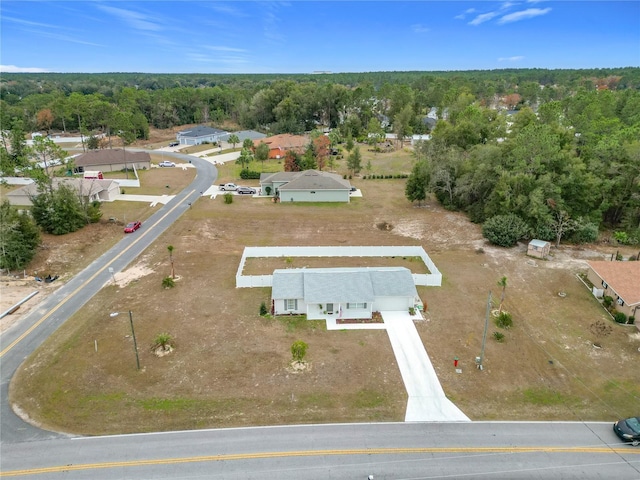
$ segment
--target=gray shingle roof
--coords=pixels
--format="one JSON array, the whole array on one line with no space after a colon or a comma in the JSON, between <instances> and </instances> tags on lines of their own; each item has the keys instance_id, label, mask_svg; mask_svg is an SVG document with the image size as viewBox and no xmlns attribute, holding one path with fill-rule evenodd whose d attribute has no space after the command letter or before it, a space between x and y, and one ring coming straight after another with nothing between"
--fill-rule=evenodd
<instances>
[{"instance_id":1,"label":"gray shingle roof","mask_svg":"<svg viewBox=\"0 0 640 480\"><path fill-rule=\"evenodd\" d=\"M331 173L312 170L306 170L302 172L280 172L263 177L261 176L261 182L288 182L279 189L283 191L304 190L349 190L351 186L350 183L339 175Z\"/></svg>"},{"instance_id":2,"label":"gray shingle roof","mask_svg":"<svg viewBox=\"0 0 640 480\"><path fill-rule=\"evenodd\" d=\"M393 296L416 297L417 293L411 272L407 269L402 267L369 267L365 268L324 268L302 269L278 269L273 272L272 297L276 299L286 299L303 298L306 303L342 302L371 302L377 297L388 297Z\"/></svg>"},{"instance_id":3,"label":"gray shingle roof","mask_svg":"<svg viewBox=\"0 0 640 480\"><path fill-rule=\"evenodd\" d=\"M222 130L206 126L200 125L187 130L181 131L177 134L182 137L186 137L195 138L212 135L219 135L227 133Z\"/></svg>"}]
</instances>

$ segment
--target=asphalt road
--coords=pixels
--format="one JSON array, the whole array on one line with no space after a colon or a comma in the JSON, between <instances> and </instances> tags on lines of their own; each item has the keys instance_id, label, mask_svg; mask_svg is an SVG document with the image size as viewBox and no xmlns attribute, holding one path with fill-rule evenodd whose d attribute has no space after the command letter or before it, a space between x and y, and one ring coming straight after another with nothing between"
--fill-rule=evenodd
<instances>
[{"instance_id":1,"label":"asphalt road","mask_svg":"<svg viewBox=\"0 0 640 480\"><path fill-rule=\"evenodd\" d=\"M475 479L640 479L640 449L618 443L609 423L466 423L403 423L242 428L100 437L65 438L0 445L3 477L23 476L40 479L266 479L366 479L369 474L376 480L452 478Z\"/></svg>"},{"instance_id":2,"label":"asphalt road","mask_svg":"<svg viewBox=\"0 0 640 480\"><path fill-rule=\"evenodd\" d=\"M611 423L502 423L498 422L361 424L243 428L98 437L71 437L38 429L22 421L8 406L7 396L10 379L25 358L111 279L108 269L122 270L179 217L215 181L216 170L209 162L188 157L199 170L194 182L146 221L136 234L125 236L121 242L49 297L17 325L0 336L0 476L45 479L303 479L366 479L369 474L375 479L426 479L433 478L496 479L598 479L613 478L640 479L640 449L621 444L613 433ZM178 159L184 156L165 153Z\"/></svg>"},{"instance_id":3,"label":"asphalt road","mask_svg":"<svg viewBox=\"0 0 640 480\"><path fill-rule=\"evenodd\" d=\"M134 260L180 216L194 202L213 184L217 177L217 171L211 163L195 157L174 153L164 154L185 161L191 161L197 168L197 175L192 183L144 222L142 228L133 234L123 235L123 239L107 252L47 298L33 311L13 327L0 335L0 442L19 442L58 437L59 435L36 428L21 420L11 409L7 400L10 380L21 363L61 325L76 312L106 284L113 280L108 268L113 268L114 273L120 272Z\"/></svg>"}]
</instances>

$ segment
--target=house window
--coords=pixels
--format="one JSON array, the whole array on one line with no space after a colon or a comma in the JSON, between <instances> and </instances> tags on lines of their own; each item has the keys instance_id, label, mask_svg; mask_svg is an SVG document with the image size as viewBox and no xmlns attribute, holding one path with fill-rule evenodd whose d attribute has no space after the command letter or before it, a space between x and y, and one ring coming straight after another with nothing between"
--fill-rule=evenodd
<instances>
[{"instance_id":1,"label":"house window","mask_svg":"<svg viewBox=\"0 0 640 480\"><path fill-rule=\"evenodd\" d=\"M367 303L347 303L347 309L366 309L367 307Z\"/></svg>"},{"instance_id":2,"label":"house window","mask_svg":"<svg viewBox=\"0 0 640 480\"><path fill-rule=\"evenodd\" d=\"M297 299L285 299L284 302L285 306L285 310L291 311L292 310L297 310Z\"/></svg>"},{"instance_id":3,"label":"house window","mask_svg":"<svg viewBox=\"0 0 640 480\"><path fill-rule=\"evenodd\" d=\"M608 284L604 281L602 281L602 284L603 288L607 289L608 288Z\"/></svg>"},{"instance_id":4,"label":"house window","mask_svg":"<svg viewBox=\"0 0 640 480\"><path fill-rule=\"evenodd\" d=\"M317 192L314 191L310 191L311 194L315 194Z\"/></svg>"},{"instance_id":5,"label":"house window","mask_svg":"<svg viewBox=\"0 0 640 480\"><path fill-rule=\"evenodd\" d=\"M618 298L617 300L617 304L623 306L624 304L624 302L622 298Z\"/></svg>"}]
</instances>

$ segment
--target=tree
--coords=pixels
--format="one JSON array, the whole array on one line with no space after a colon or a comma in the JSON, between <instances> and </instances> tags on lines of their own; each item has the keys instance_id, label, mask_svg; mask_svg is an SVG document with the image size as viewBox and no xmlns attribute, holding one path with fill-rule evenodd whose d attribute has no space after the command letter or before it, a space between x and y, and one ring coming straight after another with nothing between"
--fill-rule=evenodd
<instances>
[{"instance_id":1,"label":"tree","mask_svg":"<svg viewBox=\"0 0 640 480\"><path fill-rule=\"evenodd\" d=\"M56 189L50 188L49 190L43 189L36 195L31 198L32 206L31 212L36 223L46 232L56 235L60 235L76 231L88 223L87 217L80 200L74 191L68 186L64 184L59 184Z\"/></svg>"},{"instance_id":2,"label":"tree","mask_svg":"<svg viewBox=\"0 0 640 480\"><path fill-rule=\"evenodd\" d=\"M171 268L171 278L174 279L175 279L175 275L173 258L173 254L174 248L172 245L168 245L167 247L168 253L169 251L169 256Z\"/></svg>"},{"instance_id":3,"label":"tree","mask_svg":"<svg viewBox=\"0 0 640 480\"><path fill-rule=\"evenodd\" d=\"M316 155L313 141L312 143L311 141L307 146L304 153L302 157L301 169L304 170L317 169Z\"/></svg>"},{"instance_id":4,"label":"tree","mask_svg":"<svg viewBox=\"0 0 640 480\"><path fill-rule=\"evenodd\" d=\"M526 237L529 232L529 228L525 222L518 216L514 214L508 214L504 215L497 215L488 219L483 225L482 230L484 237L497 246L510 247L514 245L521 239Z\"/></svg>"},{"instance_id":5,"label":"tree","mask_svg":"<svg viewBox=\"0 0 640 480\"><path fill-rule=\"evenodd\" d=\"M251 151L255 150L254 149L254 145L253 141L249 138L245 138L245 139L242 144L243 148L245 148Z\"/></svg>"},{"instance_id":6,"label":"tree","mask_svg":"<svg viewBox=\"0 0 640 480\"><path fill-rule=\"evenodd\" d=\"M320 135L313 140L313 142L318 169L322 171L325 166L330 153L329 149L330 145L330 141L327 135Z\"/></svg>"},{"instance_id":7,"label":"tree","mask_svg":"<svg viewBox=\"0 0 640 480\"><path fill-rule=\"evenodd\" d=\"M299 155L292 150L287 150L285 154L284 171L293 172L301 171L301 164L300 160Z\"/></svg>"},{"instance_id":8,"label":"tree","mask_svg":"<svg viewBox=\"0 0 640 480\"><path fill-rule=\"evenodd\" d=\"M496 284L502 288L500 304L499 305L499 315L502 313L503 303L504 305L505 293L507 285L507 277L503 276Z\"/></svg>"},{"instance_id":9,"label":"tree","mask_svg":"<svg viewBox=\"0 0 640 480\"><path fill-rule=\"evenodd\" d=\"M577 223L569 217L566 211L558 209L554 211L554 217L551 223L551 227L555 234L556 240L556 248L558 248L560 244L562 238L565 233L573 231L577 228Z\"/></svg>"},{"instance_id":10,"label":"tree","mask_svg":"<svg viewBox=\"0 0 640 480\"><path fill-rule=\"evenodd\" d=\"M20 213L10 205L9 201L5 199L0 205L0 268L5 269L17 269L24 268L34 256L38 245L40 241L40 234L37 226L31 217L25 213Z\"/></svg>"},{"instance_id":11,"label":"tree","mask_svg":"<svg viewBox=\"0 0 640 480\"><path fill-rule=\"evenodd\" d=\"M378 151L377 145L384 140L384 132L381 126L380 121L376 118L372 117L369 121L367 129L368 138L370 143L374 146L374 152Z\"/></svg>"},{"instance_id":12,"label":"tree","mask_svg":"<svg viewBox=\"0 0 640 480\"><path fill-rule=\"evenodd\" d=\"M411 125L413 120L414 114L412 106L408 104L397 114L395 116L393 120L393 125L394 131L397 135L398 141L401 148L403 144L404 138L412 134L412 129Z\"/></svg>"},{"instance_id":13,"label":"tree","mask_svg":"<svg viewBox=\"0 0 640 480\"><path fill-rule=\"evenodd\" d=\"M265 143L261 141L255 149L255 156L256 160L260 161L262 165L262 170L264 170L264 161L268 159L270 150L268 144Z\"/></svg>"},{"instance_id":14,"label":"tree","mask_svg":"<svg viewBox=\"0 0 640 480\"><path fill-rule=\"evenodd\" d=\"M49 170L49 167L61 164L66 160L68 153L55 143L52 139L41 136L36 136L33 141L33 145L30 151L31 157L37 162L39 162L39 166L45 170L46 175L49 179L53 176Z\"/></svg>"},{"instance_id":15,"label":"tree","mask_svg":"<svg viewBox=\"0 0 640 480\"><path fill-rule=\"evenodd\" d=\"M240 155L236 161L236 165L237 164L241 165L241 170L248 169L249 165L253 159L253 155L249 149L243 147Z\"/></svg>"},{"instance_id":16,"label":"tree","mask_svg":"<svg viewBox=\"0 0 640 480\"><path fill-rule=\"evenodd\" d=\"M351 152L355 145L353 139L351 135L348 135L347 139L345 143L345 147L344 147L347 152Z\"/></svg>"},{"instance_id":17,"label":"tree","mask_svg":"<svg viewBox=\"0 0 640 480\"><path fill-rule=\"evenodd\" d=\"M408 177L405 189L405 197L411 202L417 201L419 206L426 198L426 191L428 183L428 176L424 162L416 162L409 177Z\"/></svg>"},{"instance_id":18,"label":"tree","mask_svg":"<svg viewBox=\"0 0 640 480\"><path fill-rule=\"evenodd\" d=\"M362 156L361 158L360 148L356 146L353 151L349 155L347 161L347 165L349 169L354 175L360 172L361 168L361 164Z\"/></svg>"},{"instance_id":19,"label":"tree","mask_svg":"<svg viewBox=\"0 0 640 480\"><path fill-rule=\"evenodd\" d=\"M49 134L54 118L52 111L47 108L39 111L37 115L36 122L38 127L43 129Z\"/></svg>"},{"instance_id":20,"label":"tree","mask_svg":"<svg viewBox=\"0 0 640 480\"><path fill-rule=\"evenodd\" d=\"M231 144L233 149L235 149L235 146L240 143L240 141L239 137L235 134L231 134L228 138L227 142Z\"/></svg>"},{"instance_id":21,"label":"tree","mask_svg":"<svg viewBox=\"0 0 640 480\"><path fill-rule=\"evenodd\" d=\"M291 351L294 362L303 362L307 352L308 344L301 340L296 340L291 346Z\"/></svg>"}]
</instances>

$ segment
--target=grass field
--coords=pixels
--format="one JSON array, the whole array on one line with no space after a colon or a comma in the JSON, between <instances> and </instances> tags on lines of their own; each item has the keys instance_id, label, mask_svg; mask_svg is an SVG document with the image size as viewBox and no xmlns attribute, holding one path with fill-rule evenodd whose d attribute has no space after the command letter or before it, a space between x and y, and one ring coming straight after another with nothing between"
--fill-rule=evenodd
<instances>
[{"instance_id":1,"label":"grass field","mask_svg":"<svg viewBox=\"0 0 640 480\"><path fill-rule=\"evenodd\" d=\"M329 422L402 421L407 396L385 331L326 331L323 323L296 318L259 317L259 305L270 300L270 289L235 289L235 274L244 246L289 245L422 245L443 274L443 287L417 287L428 311L417 327L447 396L473 420L611 420L636 413L640 398L640 378L635 364L640 340L637 329L613 324L575 274L585 269L584 260L611 252L605 247L555 249L550 260L531 262L522 247L499 249L485 244L478 226L470 223L463 215L441 209L433 200L418 208L404 199L404 180L354 180L364 195L348 204L273 204L268 199L236 197L231 205L221 199L201 198L128 269L129 283L107 286L26 361L11 384L10 399L34 420L47 428L78 433L95 434L252 425ZM489 289L497 306L501 289L495 284L503 276L509 278L504 308L513 314L514 327L505 331L503 344L491 338L497 327L490 321L483 372L475 369L475 357L480 354ZM409 152L374 154L363 147L364 165L370 159L373 173L407 173L412 167ZM93 241L84 259L85 264L123 235L106 222L85 231L86 242ZM300 339L308 343L309 369L299 374L290 369L291 343ZM133 311L142 369L137 371L127 318L109 318L109 311ZM105 215L143 217L152 213L147 205L130 206L117 201L105 210ZM156 357L151 348L160 332L172 335L174 350L166 356ZM45 263L47 255L65 259L65 240L51 238L38 261ZM172 244L177 287L165 290L160 283L171 272L167 246ZM591 326L600 319L613 327L605 337L595 338ZM221 166L220 181L234 181L236 165ZM272 269L277 264L248 265L251 270ZM459 357L462 374L454 370L453 357ZM175 178L171 185L186 185L188 178ZM144 183L149 184L156 171L145 172ZM157 178L150 190L170 181ZM341 266L339 258L323 266ZM82 244L80 233L72 247Z\"/></svg>"}]
</instances>

